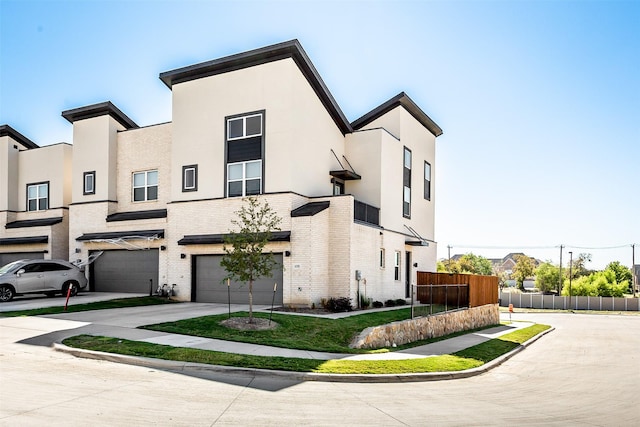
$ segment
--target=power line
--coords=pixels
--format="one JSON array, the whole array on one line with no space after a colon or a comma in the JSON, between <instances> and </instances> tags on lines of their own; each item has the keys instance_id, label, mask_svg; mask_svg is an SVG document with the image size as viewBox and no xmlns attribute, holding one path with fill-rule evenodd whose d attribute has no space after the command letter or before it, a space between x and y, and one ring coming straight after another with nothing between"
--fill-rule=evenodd
<instances>
[{"instance_id":1,"label":"power line","mask_svg":"<svg viewBox=\"0 0 640 427\"><path fill-rule=\"evenodd\" d=\"M479 249L498 249L502 250L507 249L548 249L569 248L573 249L594 250L599 250L618 249L630 247L634 246L634 244L628 244L612 246L590 247L568 245L563 244L551 246L493 246L471 245L459 245L455 244L451 245L448 245L448 248Z\"/></svg>"}]
</instances>

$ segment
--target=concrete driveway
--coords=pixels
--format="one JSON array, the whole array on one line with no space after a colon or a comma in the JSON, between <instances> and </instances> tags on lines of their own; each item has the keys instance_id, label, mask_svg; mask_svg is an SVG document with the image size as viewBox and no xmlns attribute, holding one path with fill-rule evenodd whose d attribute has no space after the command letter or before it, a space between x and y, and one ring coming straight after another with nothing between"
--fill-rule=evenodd
<instances>
[{"instance_id":1,"label":"concrete driveway","mask_svg":"<svg viewBox=\"0 0 640 427\"><path fill-rule=\"evenodd\" d=\"M640 417L638 398L640 379L640 316L592 315L553 313L514 313L513 320L529 320L553 325L556 329L502 365L483 375L465 379L422 383L371 384L298 382L259 376L210 373L188 375L154 369L77 358L42 347L18 342L55 331L64 324L73 325L77 320L32 318L0 319L0 426L35 425L145 425L205 426L216 425L282 425L455 426L523 425L568 426L636 426Z\"/></svg>"},{"instance_id":2,"label":"concrete driveway","mask_svg":"<svg viewBox=\"0 0 640 427\"><path fill-rule=\"evenodd\" d=\"M0 303L0 312L27 310L59 306L64 307L67 298L59 295L52 297L48 297L42 294L35 294L33 295L17 296L11 302ZM69 305L74 305L105 301L114 299L147 296L149 294L116 293L99 292L81 292L69 299Z\"/></svg>"}]
</instances>

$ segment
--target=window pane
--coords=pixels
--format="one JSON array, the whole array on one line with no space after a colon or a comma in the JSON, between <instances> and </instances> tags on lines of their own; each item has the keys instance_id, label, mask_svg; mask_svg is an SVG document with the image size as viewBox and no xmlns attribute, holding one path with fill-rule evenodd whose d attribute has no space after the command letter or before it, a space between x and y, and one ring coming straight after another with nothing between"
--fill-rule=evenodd
<instances>
[{"instance_id":1,"label":"window pane","mask_svg":"<svg viewBox=\"0 0 640 427\"><path fill-rule=\"evenodd\" d=\"M244 136L243 129L243 118L237 118L239 119L234 119L228 120L228 139L236 138Z\"/></svg>"},{"instance_id":2,"label":"window pane","mask_svg":"<svg viewBox=\"0 0 640 427\"><path fill-rule=\"evenodd\" d=\"M40 184L38 187L38 197L47 197L48 188L48 184Z\"/></svg>"},{"instance_id":3,"label":"window pane","mask_svg":"<svg viewBox=\"0 0 640 427\"><path fill-rule=\"evenodd\" d=\"M425 172L424 170L425 176L425 180L430 181L431 179L431 167L429 163L425 163Z\"/></svg>"},{"instance_id":4,"label":"window pane","mask_svg":"<svg viewBox=\"0 0 640 427\"><path fill-rule=\"evenodd\" d=\"M28 201L28 211L33 211L37 210L37 201L34 199Z\"/></svg>"},{"instance_id":5,"label":"window pane","mask_svg":"<svg viewBox=\"0 0 640 427\"><path fill-rule=\"evenodd\" d=\"M257 116L246 117L246 136L252 136L261 135L262 131L262 115L255 115Z\"/></svg>"},{"instance_id":6,"label":"window pane","mask_svg":"<svg viewBox=\"0 0 640 427\"><path fill-rule=\"evenodd\" d=\"M406 203L410 203L411 195L411 189L407 187L404 187L404 202Z\"/></svg>"},{"instance_id":7,"label":"window pane","mask_svg":"<svg viewBox=\"0 0 640 427\"><path fill-rule=\"evenodd\" d=\"M93 174L88 174L86 175L85 176L85 193L89 193L93 192L93 186L94 188L93 181Z\"/></svg>"},{"instance_id":8,"label":"window pane","mask_svg":"<svg viewBox=\"0 0 640 427\"><path fill-rule=\"evenodd\" d=\"M158 183L158 172L156 171L150 171L148 172L147 173L147 185L157 185Z\"/></svg>"},{"instance_id":9,"label":"window pane","mask_svg":"<svg viewBox=\"0 0 640 427\"><path fill-rule=\"evenodd\" d=\"M228 180L232 181L233 180L239 180L243 178L243 165L244 164L241 163L237 164L232 164L228 165Z\"/></svg>"},{"instance_id":10,"label":"window pane","mask_svg":"<svg viewBox=\"0 0 640 427\"><path fill-rule=\"evenodd\" d=\"M157 200L158 196L158 187L156 186L151 186L147 188L147 200Z\"/></svg>"},{"instance_id":11,"label":"window pane","mask_svg":"<svg viewBox=\"0 0 640 427\"><path fill-rule=\"evenodd\" d=\"M38 210L44 210L48 209L48 201L46 198L42 198L38 200Z\"/></svg>"},{"instance_id":12,"label":"window pane","mask_svg":"<svg viewBox=\"0 0 640 427\"><path fill-rule=\"evenodd\" d=\"M144 201L145 199L145 188L135 188L134 191L134 201Z\"/></svg>"},{"instance_id":13,"label":"window pane","mask_svg":"<svg viewBox=\"0 0 640 427\"><path fill-rule=\"evenodd\" d=\"M28 198L31 199L36 198L37 196L37 187L35 186L28 186Z\"/></svg>"},{"instance_id":14,"label":"window pane","mask_svg":"<svg viewBox=\"0 0 640 427\"><path fill-rule=\"evenodd\" d=\"M411 152L407 149L405 149L404 154L404 167L411 169Z\"/></svg>"},{"instance_id":15,"label":"window pane","mask_svg":"<svg viewBox=\"0 0 640 427\"><path fill-rule=\"evenodd\" d=\"M253 161L255 162L250 162L246 163L246 177L247 179L252 178L260 178L262 170L261 165L261 161Z\"/></svg>"},{"instance_id":16,"label":"window pane","mask_svg":"<svg viewBox=\"0 0 640 427\"><path fill-rule=\"evenodd\" d=\"M185 188L190 189L195 187L195 169L191 168L187 168L189 169L185 169L185 177L184 175Z\"/></svg>"},{"instance_id":17,"label":"window pane","mask_svg":"<svg viewBox=\"0 0 640 427\"><path fill-rule=\"evenodd\" d=\"M134 185L135 187L144 186L145 184L145 174L143 173L134 173L133 180Z\"/></svg>"},{"instance_id":18,"label":"window pane","mask_svg":"<svg viewBox=\"0 0 640 427\"><path fill-rule=\"evenodd\" d=\"M255 195L260 194L260 179L254 179L252 180L247 180L246 183L246 195Z\"/></svg>"},{"instance_id":19,"label":"window pane","mask_svg":"<svg viewBox=\"0 0 640 427\"><path fill-rule=\"evenodd\" d=\"M229 182L228 185L228 195L229 197L238 196L242 196L242 181L238 181L234 182Z\"/></svg>"}]
</instances>

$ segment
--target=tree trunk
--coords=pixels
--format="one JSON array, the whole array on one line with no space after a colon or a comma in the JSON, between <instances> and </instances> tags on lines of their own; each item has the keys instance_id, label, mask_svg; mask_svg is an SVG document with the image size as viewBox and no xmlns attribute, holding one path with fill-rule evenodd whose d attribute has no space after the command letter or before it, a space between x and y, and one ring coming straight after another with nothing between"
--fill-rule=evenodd
<instances>
[{"instance_id":1,"label":"tree trunk","mask_svg":"<svg viewBox=\"0 0 640 427\"><path fill-rule=\"evenodd\" d=\"M252 324L253 322L253 309L252 311L253 299L252 290L253 280L250 280L249 283L249 323Z\"/></svg>"}]
</instances>

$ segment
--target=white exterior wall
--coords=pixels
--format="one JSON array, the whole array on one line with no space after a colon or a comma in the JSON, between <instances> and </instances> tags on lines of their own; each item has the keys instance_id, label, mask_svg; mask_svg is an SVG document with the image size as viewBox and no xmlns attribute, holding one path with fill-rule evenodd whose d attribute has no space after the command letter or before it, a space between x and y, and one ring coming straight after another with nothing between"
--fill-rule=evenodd
<instances>
[{"instance_id":1,"label":"white exterior wall","mask_svg":"<svg viewBox=\"0 0 640 427\"><path fill-rule=\"evenodd\" d=\"M330 151L332 147L339 157L344 153L344 138L292 59L286 59L257 66L173 85L173 125L172 170L180 171L184 165L198 164L198 191L183 193L181 189L181 180L172 180L172 199L176 201L224 197L225 189L224 174L225 158L225 116L265 110L264 129L265 157L264 189L266 193L291 191L308 196L329 196L332 191L328 172L339 167Z\"/></svg>"}]
</instances>

